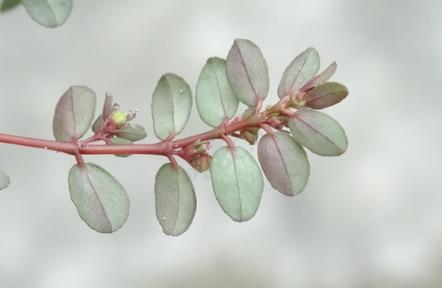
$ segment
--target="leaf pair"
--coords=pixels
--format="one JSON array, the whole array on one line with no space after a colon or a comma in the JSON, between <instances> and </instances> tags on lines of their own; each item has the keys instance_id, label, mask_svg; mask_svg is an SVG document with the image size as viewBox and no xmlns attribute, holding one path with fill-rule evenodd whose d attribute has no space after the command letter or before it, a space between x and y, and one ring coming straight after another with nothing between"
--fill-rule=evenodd
<instances>
[{"instance_id":1,"label":"leaf pair","mask_svg":"<svg viewBox=\"0 0 442 288\"><path fill-rule=\"evenodd\" d=\"M92 163L87 163L82 165L74 165L71 169L68 177L69 187L71 198L77 209L80 216L84 222L93 229L99 232L106 233L110 233L115 231L121 227L127 219L129 211L129 199L125 190L121 184L108 172L102 168ZM53 122L53 130L56 140L60 141L76 143L87 131L91 125L94 116L96 104L96 97L94 92L90 89L84 86L72 86L65 92L56 105ZM142 126L126 126L118 131L118 137L110 138L111 144L127 144L145 137L145 132ZM106 118L110 115L112 103L112 97L107 96L105 102L102 114L97 120Z\"/></svg>"}]
</instances>

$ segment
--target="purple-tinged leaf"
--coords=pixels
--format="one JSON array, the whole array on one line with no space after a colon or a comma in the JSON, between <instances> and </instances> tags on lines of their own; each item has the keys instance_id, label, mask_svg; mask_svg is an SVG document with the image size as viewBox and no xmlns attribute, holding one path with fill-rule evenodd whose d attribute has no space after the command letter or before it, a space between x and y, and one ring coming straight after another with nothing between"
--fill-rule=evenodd
<instances>
[{"instance_id":1,"label":"purple-tinged leaf","mask_svg":"<svg viewBox=\"0 0 442 288\"><path fill-rule=\"evenodd\" d=\"M74 165L70 170L68 179L71 198L75 205L82 220L91 228L102 233L110 233L119 229L126 221L128 216L130 204L129 199L125 190L121 184L110 174L102 168L92 163L87 163L83 166Z\"/></svg>"},{"instance_id":2,"label":"purple-tinged leaf","mask_svg":"<svg viewBox=\"0 0 442 288\"><path fill-rule=\"evenodd\" d=\"M306 108L304 108L297 111L294 115L289 118L289 127L295 141L304 146L314 153L324 156L337 156L342 154L346 151L348 144L347 138L343 129L336 120L324 113Z\"/></svg>"},{"instance_id":3,"label":"purple-tinged leaf","mask_svg":"<svg viewBox=\"0 0 442 288\"><path fill-rule=\"evenodd\" d=\"M185 170L183 168L167 163L162 166L157 173L155 180L155 197L156 215L159 222L162 227L163 231L166 235L178 236L185 232L189 227L194 217L196 209L196 198L193 186L191 181Z\"/></svg>"},{"instance_id":4,"label":"purple-tinged leaf","mask_svg":"<svg viewBox=\"0 0 442 288\"><path fill-rule=\"evenodd\" d=\"M305 91L309 90L322 84L329 80L334 74L336 71L337 67L336 62L333 62L332 64L323 71L316 76L304 85L300 90Z\"/></svg>"},{"instance_id":5,"label":"purple-tinged leaf","mask_svg":"<svg viewBox=\"0 0 442 288\"><path fill-rule=\"evenodd\" d=\"M309 179L310 165L306 154L303 148L298 144L294 140L289 134L280 131L273 134L265 134L260 140L258 146L258 157L263 171L273 188L288 196L293 196L303 191Z\"/></svg>"},{"instance_id":6,"label":"purple-tinged leaf","mask_svg":"<svg viewBox=\"0 0 442 288\"><path fill-rule=\"evenodd\" d=\"M286 69L279 84L278 89L278 94L279 98L283 98L284 96L289 95L297 91L316 75L319 70L320 62L319 55L317 51L313 48L308 48L294 59L289 65Z\"/></svg>"},{"instance_id":7,"label":"purple-tinged leaf","mask_svg":"<svg viewBox=\"0 0 442 288\"><path fill-rule=\"evenodd\" d=\"M238 100L251 107L256 106L259 101L266 98L269 90L269 80L267 63L266 62L259 47L250 41L243 39L236 39L233 44L228 54L226 61L227 73L227 77L231 87L235 93Z\"/></svg>"},{"instance_id":8,"label":"purple-tinged leaf","mask_svg":"<svg viewBox=\"0 0 442 288\"><path fill-rule=\"evenodd\" d=\"M154 91L152 99L151 107L154 127L154 131L157 137L162 140L166 139L171 136L175 136L181 132L187 122L190 115L192 104L192 93L188 84L180 77L174 74L167 73L161 77Z\"/></svg>"},{"instance_id":9,"label":"purple-tinged leaf","mask_svg":"<svg viewBox=\"0 0 442 288\"><path fill-rule=\"evenodd\" d=\"M318 86L306 94L304 98L306 102L306 106L315 109L322 109L336 104L343 100L348 94L347 88L341 84L333 82L328 82Z\"/></svg>"},{"instance_id":10,"label":"purple-tinged leaf","mask_svg":"<svg viewBox=\"0 0 442 288\"><path fill-rule=\"evenodd\" d=\"M103 106L102 115L103 120L108 118L110 115L112 111L113 105L113 97L111 94L107 93L106 92L105 99Z\"/></svg>"},{"instance_id":11,"label":"purple-tinged leaf","mask_svg":"<svg viewBox=\"0 0 442 288\"><path fill-rule=\"evenodd\" d=\"M252 155L244 149L240 147L221 147L214 155L212 160L210 169L213 189L218 202L226 214L230 216L232 220L240 222L249 220L255 215L260 204L261 197L263 190L263 179L261 171L258 164Z\"/></svg>"},{"instance_id":12,"label":"purple-tinged leaf","mask_svg":"<svg viewBox=\"0 0 442 288\"><path fill-rule=\"evenodd\" d=\"M56 141L63 141L67 142L76 141L84 135L91 125L94 115L96 103L96 97L94 92L90 88L83 86L71 86L64 94L57 103L55 110L53 121L53 131Z\"/></svg>"}]
</instances>

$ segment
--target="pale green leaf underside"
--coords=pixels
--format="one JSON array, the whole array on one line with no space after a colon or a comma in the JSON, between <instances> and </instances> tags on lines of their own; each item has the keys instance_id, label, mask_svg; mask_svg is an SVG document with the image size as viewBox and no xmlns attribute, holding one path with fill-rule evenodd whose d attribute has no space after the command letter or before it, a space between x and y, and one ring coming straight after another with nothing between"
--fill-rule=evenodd
<instances>
[{"instance_id":1,"label":"pale green leaf underside","mask_svg":"<svg viewBox=\"0 0 442 288\"><path fill-rule=\"evenodd\" d=\"M174 74L166 74L161 77L158 83L153 94L151 107L155 134L158 138L163 140L172 135L176 135L181 132L188 120L191 111L192 103L192 94L189 85L180 77Z\"/></svg>"},{"instance_id":2,"label":"pale green leaf underside","mask_svg":"<svg viewBox=\"0 0 442 288\"><path fill-rule=\"evenodd\" d=\"M33 20L42 25L51 28L59 26L63 24L67 19L70 15L72 10L72 0L22 0L22 3L26 10Z\"/></svg>"},{"instance_id":3,"label":"pale green leaf underside","mask_svg":"<svg viewBox=\"0 0 442 288\"><path fill-rule=\"evenodd\" d=\"M273 135L269 134L264 135L260 140L258 146L258 155L259 161L266 177L269 181L273 188L286 195L291 196L298 194L305 188L309 178L310 165L306 154L303 148L298 144L294 140L290 135L284 132L277 132Z\"/></svg>"},{"instance_id":4,"label":"pale green leaf underside","mask_svg":"<svg viewBox=\"0 0 442 288\"><path fill-rule=\"evenodd\" d=\"M261 171L254 157L244 149L240 147L222 147L214 154L210 169L213 188L217 199L224 212L228 215L235 221L247 221L255 215L259 206L263 189L263 180Z\"/></svg>"},{"instance_id":5,"label":"pale green leaf underside","mask_svg":"<svg viewBox=\"0 0 442 288\"><path fill-rule=\"evenodd\" d=\"M298 90L314 77L319 70L320 61L318 52L313 48L308 48L294 59L289 65L286 69L279 84L278 89L278 93L279 99L294 92Z\"/></svg>"},{"instance_id":6,"label":"pale green leaf underside","mask_svg":"<svg viewBox=\"0 0 442 288\"><path fill-rule=\"evenodd\" d=\"M82 137L89 128L94 117L96 102L96 97L94 92L90 88L83 86L71 86L64 94L57 103L54 115L53 124L53 131L56 141L74 141Z\"/></svg>"},{"instance_id":7,"label":"pale green leaf underside","mask_svg":"<svg viewBox=\"0 0 442 288\"><path fill-rule=\"evenodd\" d=\"M269 80L267 63L266 62L259 47L249 40L241 39L236 39L233 44L228 54L226 61L227 75L229 83L239 100L248 106L253 107L257 105L258 101L266 98L269 90Z\"/></svg>"},{"instance_id":8,"label":"pale green leaf underside","mask_svg":"<svg viewBox=\"0 0 442 288\"><path fill-rule=\"evenodd\" d=\"M201 72L199 77L195 95L197 108L200 116L203 121L210 126L215 127L222 123L223 120L233 117L237 109L239 102L229 84L226 73L226 64L224 59L213 57L208 60Z\"/></svg>"},{"instance_id":9,"label":"pale green leaf underside","mask_svg":"<svg viewBox=\"0 0 442 288\"><path fill-rule=\"evenodd\" d=\"M10 185L10 177L2 171L0 169L0 190L2 190L6 188Z\"/></svg>"},{"instance_id":10,"label":"pale green leaf underside","mask_svg":"<svg viewBox=\"0 0 442 288\"><path fill-rule=\"evenodd\" d=\"M157 173L155 180L155 193L156 215L159 222L162 227L164 233L168 235L177 236L185 232L189 227L194 217L196 209L196 198L193 186L191 181L185 170L178 166L175 167L169 163L162 166Z\"/></svg>"},{"instance_id":11,"label":"pale green leaf underside","mask_svg":"<svg viewBox=\"0 0 442 288\"><path fill-rule=\"evenodd\" d=\"M295 141L309 149L311 151L319 155L326 156L337 156L342 154L346 151L348 144L347 138L343 129L336 120L324 113L306 108L300 110L293 116L289 120L289 127Z\"/></svg>"},{"instance_id":12,"label":"pale green leaf underside","mask_svg":"<svg viewBox=\"0 0 442 288\"><path fill-rule=\"evenodd\" d=\"M110 174L102 168L92 163L86 163L82 168L75 164L70 170L68 179L71 198L75 205L82 220L93 229L102 233L110 233L115 231L121 227L126 221L128 216L130 203L126 192L122 185Z\"/></svg>"},{"instance_id":13,"label":"pale green leaf underside","mask_svg":"<svg viewBox=\"0 0 442 288\"><path fill-rule=\"evenodd\" d=\"M138 124L127 124L127 125L119 129L117 133L115 134L119 136L119 137L124 138L131 141L138 141L144 139L147 135L147 134L143 126Z\"/></svg>"}]
</instances>

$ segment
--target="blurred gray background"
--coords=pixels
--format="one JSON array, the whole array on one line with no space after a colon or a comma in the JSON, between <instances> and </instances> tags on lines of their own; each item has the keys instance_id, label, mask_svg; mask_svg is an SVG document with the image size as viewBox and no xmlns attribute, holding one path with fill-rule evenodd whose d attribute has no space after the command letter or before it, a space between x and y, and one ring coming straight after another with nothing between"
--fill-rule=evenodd
<instances>
[{"instance_id":1,"label":"blurred gray background","mask_svg":"<svg viewBox=\"0 0 442 288\"><path fill-rule=\"evenodd\" d=\"M154 142L150 112L150 97L159 78L165 71L180 74L194 87L201 68L209 56L225 56L234 38L249 38L260 46L269 64L272 91L266 103L276 101L276 89L283 71L292 58L311 45L321 54L323 68L336 59L339 70L333 79L348 86L351 94L345 101L327 111L346 129L350 144L347 153L337 158L323 158L310 154L312 168L310 182L303 193L293 198L285 197L266 184L260 208L255 218L245 223L233 223L220 209L213 194L208 173L198 175L185 166L194 182L198 200L197 214L190 229L179 238L165 237L155 217L153 187L153 177L165 159L154 156L124 158L93 156L86 158L106 168L124 184L131 198L131 211L127 224L114 234L104 235L92 231L80 219L68 193L67 173L74 160L62 154L0 144L0 167L13 178L10 188L0 192L0 287L65 287L358 287L442 287L442 175L441 154L442 58L442 1L231 1L142 1L76 0L71 18L59 29L46 29L33 22L22 7L0 16L0 132L52 139L52 115L57 100L71 84L87 85L96 91L101 103L105 92L112 92L123 109L140 109L137 121L144 124L150 132L147 142ZM182 136L207 130L194 107L192 117ZM255 154L256 148L244 146Z\"/></svg>"}]
</instances>

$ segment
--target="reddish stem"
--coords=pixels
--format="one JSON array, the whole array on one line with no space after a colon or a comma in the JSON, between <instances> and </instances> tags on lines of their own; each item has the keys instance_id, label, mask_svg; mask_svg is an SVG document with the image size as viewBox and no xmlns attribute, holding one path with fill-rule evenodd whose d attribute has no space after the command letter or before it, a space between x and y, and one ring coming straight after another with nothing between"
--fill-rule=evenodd
<instances>
[{"instance_id":1,"label":"reddish stem","mask_svg":"<svg viewBox=\"0 0 442 288\"><path fill-rule=\"evenodd\" d=\"M222 139L227 136L248 128L260 127L268 121L273 116L283 111L285 112L287 100L283 98L281 101L264 111L256 113L252 116L246 119L235 120L225 124L222 129L216 128L206 132L181 139L164 141L152 144L135 144L121 145L89 144L100 139L96 135L78 143L63 142L4 134L0 134L0 143L4 143L51 150L77 156L78 161L78 155L97 154L151 154L168 156L174 154L175 150L184 148L196 142L218 139Z\"/></svg>"}]
</instances>

